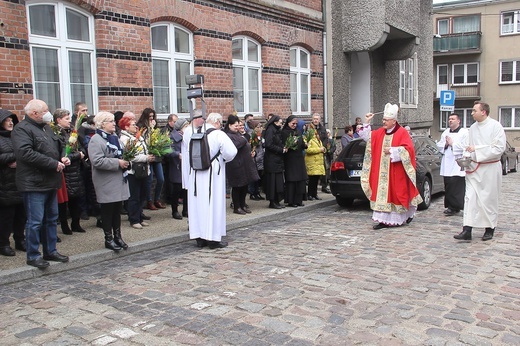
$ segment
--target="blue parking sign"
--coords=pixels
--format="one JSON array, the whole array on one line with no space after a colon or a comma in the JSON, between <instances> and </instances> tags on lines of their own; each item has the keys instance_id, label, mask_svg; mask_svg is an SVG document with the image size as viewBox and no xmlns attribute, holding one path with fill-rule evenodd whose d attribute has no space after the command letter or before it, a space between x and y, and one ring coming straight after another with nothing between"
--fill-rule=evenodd
<instances>
[{"instance_id":1,"label":"blue parking sign","mask_svg":"<svg viewBox=\"0 0 520 346\"><path fill-rule=\"evenodd\" d=\"M451 90L445 90L440 92L440 105L443 106L454 106L455 100L455 91Z\"/></svg>"}]
</instances>

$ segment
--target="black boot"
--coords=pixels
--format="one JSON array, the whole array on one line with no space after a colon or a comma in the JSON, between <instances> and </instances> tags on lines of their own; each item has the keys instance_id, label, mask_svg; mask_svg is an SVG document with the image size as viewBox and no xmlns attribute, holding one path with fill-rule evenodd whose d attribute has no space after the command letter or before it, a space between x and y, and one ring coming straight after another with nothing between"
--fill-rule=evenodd
<instances>
[{"instance_id":1,"label":"black boot","mask_svg":"<svg viewBox=\"0 0 520 346\"><path fill-rule=\"evenodd\" d=\"M273 200L271 200L269 206L269 208L276 209L280 209L282 208L280 204L277 202Z\"/></svg>"},{"instance_id":2,"label":"black boot","mask_svg":"<svg viewBox=\"0 0 520 346\"><path fill-rule=\"evenodd\" d=\"M458 240L471 240L472 238L472 233L471 235L472 229L472 227L468 226L463 226L463 231L460 233L456 235L454 235L454 238Z\"/></svg>"},{"instance_id":3,"label":"black boot","mask_svg":"<svg viewBox=\"0 0 520 346\"><path fill-rule=\"evenodd\" d=\"M491 240L493 237L495 228L485 228L485 232L482 238L483 241Z\"/></svg>"},{"instance_id":4,"label":"black boot","mask_svg":"<svg viewBox=\"0 0 520 346\"><path fill-rule=\"evenodd\" d=\"M59 205L58 203L59 218L61 229L63 234L69 235L73 234L70 228L69 229L67 214L67 203L60 203Z\"/></svg>"},{"instance_id":5,"label":"black boot","mask_svg":"<svg viewBox=\"0 0 520 346\"><path fill-rule=\"evenodd\" d=\"M123 248L122 247L115 243L111 231L108 231L104 230L105 240L105 248L115 251L119 251Z\"/></svg>"},{"instance_id":6,"label":"black boot","mask_svg":"<svg viewBox=\"0 0 520 346\"><path fill-rule=\"evenodd\" d=\"M80 222L78 217L77 219L73 219L71 225L71 231L74 232L80 233L84 233L87 231L80 226Z\"/></svg>"},{"instance_id":7,"label":"black boot","mask_svg":"<svg viewBox=\"0 0 520 346\"><path fill-rule=\"evenodd\" d=\"M128 249L128 245L126 244L122 238L120 229L116 229L118 230L114 230L114 243L120 247L125 250Z\"/></svg>"},{"instance_id":8,"label":"black boot","mask_svg":"<svg viewBox=\"0 0 520 346\"><path fill-rule=\"evenodd\" d=\"M182 216L178 211L178 207L172 205L172 218L179 220L182 220L183 217Z\"/></svg>"}]
</instances>

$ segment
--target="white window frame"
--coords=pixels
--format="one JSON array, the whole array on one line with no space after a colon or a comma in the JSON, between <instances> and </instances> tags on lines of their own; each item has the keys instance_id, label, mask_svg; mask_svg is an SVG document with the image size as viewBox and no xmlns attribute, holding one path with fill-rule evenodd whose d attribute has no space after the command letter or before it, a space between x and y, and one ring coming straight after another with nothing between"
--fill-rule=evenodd
<instances>
[{"instance_id":1,"label":"white window frame","mask_svg":"<svg viewBox=\"0 0 520 346\"><path fill-rule=\"evenodd\" d=\"M447 128L449 116L453 113L459 114L459 118L461 119L461 126L464 128L468 128L475 122L471 114L472 112L472 108L455 108L453 112L449 111L440 111L440 114L439 121L440 119L439 128L442 132Z\"/></svg>"},{"instance_id":2,"label":"white window frame","mask_svg":"<svg viewBox=\"0 0 520 346\"><path fill-rule=\"evenodd\" d=\"M236 97L241 97L243 100L244 109L241 111L236 110L238 116L242 116L246 114L252 114L255 116L262 116L262 102L263 104L262 95L262 60L261 47L260 43L250 37L241 35L233 37L232 42L236 40L242 40L242 47L243 59L232 59L233 69L238 68L243 68L242 79L243 91L241 95L236 95L234 81L233 82L233 92L234 96L233 103ZM259 110L252 110L251 108L249 95L250 91L249 70L258 70L258 103ZM250 42L257 45L258 61L249 61L248 42ZM233 107L235 108L234 102Z\"/></svg>"},{"instance_id":3,"label":"white window frame","mask_svg":"<svg viewBox=\"0 0 520 346\"><path fill-rule=\"evenodd\" d=\"M450 33L450 20L446 18L447 19L439 19L437 22L437 34L441 35L445 35ZM441 22L445 22L446 24L446 32L441 32Z\"/></svg>"},{"instance_id":4,"label":"white window frame","mask_svg":"<svg viewBox=\"0 0 520 346\"><path fill-rule=\"evenodd\" d=\"M519 119L518 124L515 120L515 112L520 112L520 106L503 106L499 107L499 121L505 129L520 129L520 121ZM506 127L503 123L503 110L506 110L504 109L509 109L511 110L511 114L507 116L511 117L510 121L511 125Z\"/></svg>"},{"instance_id":5,"label":"white window frame","mask_svg":"<svg viewBox=\"0 0 520 346\"><path fill-rule=\"evenodd\" d=\"M451 84L455 86L472 85L477 85L480 80L480 72L479 63L477 62L471 62L467 63L456 63L452 64L451 79ZM464 82L462 83L455 83L455 67L458 66L462 66L460 65L464 66ZM468 65L476 65L477 69L476 82L468 83Z\"/></svg>"},{"instance_id":6,"label":"white window frame","mask_svg":"<svg viewBox=\"0 0 520 346\"><path fill-rule=\"evenodd\" d=\"M301 116L305 115L309 115L312 113L311 106L311 65L310 52L305 49L301 47L296 46L290 48L290 52L294 51L295 57L295 66L290 65L290 73L295 79L295 84L296 90L292 90L293 86L291 84L291 107L292 115L297 115ZM307 103L307 107L308 111L302 111L302 96L305 91L308 96ZM307 57L307 68L301 66L301 52L305 53ZM302 77L308 77L307 90L302 90ZM296 99L296 109L292 109L292 100L294 96Z\"/></svg>"},{"instance_id":7,"label":"white window frame","mask_svg":"<svg viewBox=\"0 0 520 346\"><path fill-rule=\"evenodd\" d=\"M516 84L520 83L520 79L517 79L516 72L517 69L520 69L520 59L518 60L506 60L500 61L499 68L500 68L499 75L499 83L502 84ZM512 69L512 80L510 81L503 81L502 79L502 75L503 63L508 63L510 62L514 63L513 64Z\"/></svg>"},{"instance_id":8,"label":"white window frame","mask_svg":"<svg viewBox=\"0 0 520 346\"><path fill-rule=\"evenodd\" d=\"M183 88L187 89L184 78L181 78L181 86L177 85L177 74L176 63L188 63L190 66L190 74L194 73L194 53L193 33L184 27L170 22L159 22L153 24L150 29L150 36L152 41L152 29L159 27L167 27L167 50L152 49L152 70L154 61L166 61L168 66L168 71L169 109L166 113L161 107L155 105L156 100L154 92L154 108L157 113L158 119L167 119L169 115L173 113L185 117L189 117L189 111L182 112L177 101L177 92L178 88ZM189 43L188 53L175 52L175 30L178 29L189 35ZM155 90L155 83L152 77L152 86Z\"/></svg>"},{"instance_id":9,"label":"white window frame","mask_svg":"<svg viewBox=\"0 0 520 346\"><path fill-rule=\"evenodd\" d=\"M74 105L78 102L85 102L89 109L89 114L96 114L98 109L98 91L96 59L95 52L95 43L94 16L78 7L67 2L53 1L28 1L26 5L26 11L28 27L28 33L31 62L31 71L35 98L39 98L48 103L51 112L58 108L74 110ZM55 105L41 97L38 93L37 83L34 69L35 57L33 52L34 48L39 48L56 51L58 62L59 93L60 105ZM78 84L71 81L69 61L69 52L77 52L89 54L90 60L91 88L92 100L72 100L72 96L71 85ZM52 37L43 35L32 34L31 29L30 8L36 5L51 5L55 7L55 15L56 37ZM67 38L67 26L66 13L67 9L71 10L87 17L88 20L89 40L85 41L72 40Z\"/></svg>"},{"instance_id":10,"label":"white window frame","mask_svg":"<svg viewBox=\"0 0 520 346\"><path fill-rule=\"evenodd\" d=\"M417 108L418 100L418 78L417 53L414 53L412 57L408 59L399 61L399 100L401 108Z\"/></svg>"},{"instance_id":11,"label":"white window frame","mask_svg":"<svg viewBox=\"0 0 520 346\"><path fill-rule=\"evenodd\" d=\"M512 35L520 33L520 10L515 10L511 11L505 11L501 13L501 26L500 24L501 31L501 35Z\"/></svg>"}]
</instances>

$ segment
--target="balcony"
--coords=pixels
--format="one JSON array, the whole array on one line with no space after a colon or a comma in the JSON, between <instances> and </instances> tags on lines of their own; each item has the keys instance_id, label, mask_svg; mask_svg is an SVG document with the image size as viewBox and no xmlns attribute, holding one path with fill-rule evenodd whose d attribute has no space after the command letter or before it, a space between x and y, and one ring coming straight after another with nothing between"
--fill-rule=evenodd
<instances>
[{"instance_id":1,"label":"balcony","mask_svg":"<svg viewBox=\"0 0 520 346\"><path fill-rule=\"evenodd\" d=\"M481 53L481 32L471 32L469 33L464 33L450 34L444 35L440 37L434 37L434 56L445 55L462 54Z\"/></svg>"},{"instance_id":2,"label":"balcony","mask_svg":"<svg viewBox=\"0 0 520 346\"><path fill-rule=\"evenodd\" d=\"M451 90L455 91L455 99L480 99L480 82L477 83L465 84L454 84L446 85L448 84L441 85L437 85L436 93L435 98L440 99L440 92L444 90Z\"/></svg>"}]
</instances>

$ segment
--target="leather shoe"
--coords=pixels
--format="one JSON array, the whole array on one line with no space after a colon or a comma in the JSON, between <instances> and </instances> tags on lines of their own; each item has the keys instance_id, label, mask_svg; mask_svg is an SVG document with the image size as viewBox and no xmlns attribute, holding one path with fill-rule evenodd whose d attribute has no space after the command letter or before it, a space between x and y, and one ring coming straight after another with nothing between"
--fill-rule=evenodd
<instances>
[{"instance_id":1,"label":"leather shoe","mask_svg":"<svg viewBox=\"0 0 520 346\"><path fill-rule=\"evenodd\" d=\"M233 213L241 215L246 215L246 213L243 209L239 208L240 209L234 209Z\"/></svg>"},{"instance_id":2,"label":"leather shoe","mask_svg":"<svg viewBox=\"0 0 520 346\"><path fill-rule=\"evenodd\" d=\"M484 241L491 240L493 237L495 228L486 228L485 231L484 236L483 234L482 241Z\"/></svg>"},{"instance_id":3,"label":"leather shoe","mask_svg":"<svg viewBox=\"0 0 520 346\"><path fill-rule=\"evenodd\" d=\"M289 207L295 207L293 208L300 206L297 204L288 204Z\"/></svg>"},{"instance_id":4,"label":"leather shoe","mask_svg":"<svg viewBox=\"0 0 520 346\"><path fill-rule=\"evenodd\" d=\"M317 196L313 196L313 199L316 200L323 200L321 198Z\"/></svg>"},{"instance_id":5,"label":"leather shoe","mask_svg":"<svg viewBox=\"0 0 520 346\"><path fill-rule=\"evenodd\" d=\"M413 221L414 217L410 217L406 220L406 224L409 224Z\"/></svg>"},{"instance_id":6,"label":"leather shoe","mask_svg":"<svg viewBox=\"0 0 520 346\"><path fill-rule=\"evenodd\" d=\"M146 205L145 204L145 209L154 210L158 210L158 209L154 204L152 201L148 201Z\"/></svg>"},{"instance_id":7,"label":"leather shoe","mask_svg":"<svg viewBox=\"0 0 520 346\"><path fill-rule=\"evenodd\" d=\"M160 201L155 201L154 204L155 207L159 209L164 209L167 207Z\"/></svg>"},{"instance_id":8,"label":"leather shoe","mask_svg":"<svg viewBox=\"0 0 520 346\"><path fill-rule=\"evenodd\" d=\"M258 196L253 194L250 194L250 199L253 200L259 200Z\"/></svg>"},{"instance_id":9,"label":"leather shoe","mask_svg":"<svg viewBox=\"0 0 520 346\"><path fill-rule=\"evenodd\" d=\"M326 193L330 194L331 192L329 188L327 187L324 188L323 187L321 191L324 193Z\"/></svg>"},{"instance_id":10,"label":"leather shoe","mask_svg":"<svg viewBox=\"0 0 520 346\"><path fill-rule=\"evenodd\" d=\"M144 214L141 214L141 219L144 220L151 220L151 217L148 216Z\"/></svg>"},{"instance_id":11,"label":"leather shoe","mask_svg":"<svg viewBox=\"0 0 520 346\"><path fill-rule=\"evenodd\" d=\"M26 263L31 266L36 267L40 269L43 269L49 267L50 263L46 261L41 258L38 258L34 260L27 260Z\"/></svg>"},{"instance_id":12,"label":"leather shoe","mask_svg":"<svg viewBox=\"0 0 520 346\"><path fill-rule=\"evenodd\" d=\"M256 195L257 199L260 200L265 200L265 196L264 198L260 193Z\"/></svg>"},{"instance_id":13,"label":"leather shoe","mask_svg":"<svg viewBox=\"0 0 520 346\"><path fill-rule=\"evenodd\" d=\"M188 217L188 212L184 210L182 212L182 216L184 217Z\"/></svg>"},{"instance_id":14,"label":"leather shoe","mask_svg":"<svg viewBox=\"0 0 520 346\"><path fill-rule=\"evenodd\" d=\"M179 220L182 220L183 217L182 216L178 211L174 211L172 214L172 218Z\"/></svg>"},{"instance_id":15,"label":"leather shoe","mask_svg":"<svg viewBox=\"0 0 520 346\"><path fill-rule=\"evenodd\" d=\"M248 214L252 213L248 206L245 207L241 209L243 210Z\"/></svg>"},{"instance_id":16,"label":"leather shoe","mask_svg":"<svg viewBox=\"0 0 520 346\"><path fill-rule=\"evenodd\" d=\"M314 197L310 196L308 196L307 199L309 201L313 201L314 199Z\"/></svg>"},{"instance_id":17,"label":"leather shoe","mask_svg":"<svg viewBox=\"0 0 520 346\"><path fill-rule=\"evenodd\" d=\"M78 228L74 228L73 227L72 232L82 233L86 233L86 230L84 229L80 226L76 227Z\"/></svg>"},{"instance_id":18,"label":"leather shoe","mask_svg":"<svg viewBox=\"0 0 520 346\"><path fill-rule=\"evenodd\" d=\"M373 229L375 230L384 229L382 228L387 228L390 226L383 223L379 223L375 225L374 224Z\"/></svg>"},{"instance_id":19,"label":"leather shoe","mask_svg":"<svg viewBox=\"0 0 520 346\"><path fill-rule=\"evenodd\" d=\"M115 251L119 251L123 248L117 244L113 239L109 240L110 241L105 240L105 248Z\"/></svg>"},{"instance_id":20,"label":"leather shoe","mask_svg":"<svg viewBox=\"0 0 520 346\"><path fill-rule=\"evenodd\" d=\"M71 235L73 234L72 230L68 227L68 224L66 228L64 226L62 229L62 233L66 235Z\"/></svg>"},{"instance_id":21,"label":"leather shoe","mask_svg":"<svg viewBox=\"0 0 520 346\"><path fill-rule=\"evenodd\" d=\"M65 263L69 261L69 257L67 256L62 255L57 252L54 253L49 255L44 255L43 258L44 260L49 261L53 261Z\"/></svg>"},{"instance_id":22,"label":"leather shoe","mask_svg":"<svg viewBox=\"0 0 520 346\"><path fill-rule=\"evenodd\" d=\"M196 238L197 247L202 248L206 246L208 246L208 244L207 240L200 238Z\"/></svg>"},{"instance_id":23,"label":"leather shoe","mask_svg":"<svg viewBox=\"0 0 520 346\"><path fill-rule=\"evenodd\" d=\"M270 202L269 207L269 208L274 209L282 209L282 206L279 204L272 202Z\"/></svg>"},{"instance_id":24,"label":"leather shoe","mask_svg":"<svg viewBox=\"0 0 520 346\"><path fill-rule=\"evenodd\" d=\"M16 255L14 250L9 246L4 246L6 247L0 247L0 254L4 256L14 256Z\"/></svg>"},{"instance_id":25,"label":"leather shoe","mask_svg":"<svg viewBox=\"0 0 520 346\"><path fill-rule=\"evenodd\" d=\"M222 242L214 241L208 241L208 247L211 249L224 248L228 246L228 243L226 242L220 241Z\"/></svg>"},{"instance_id":26,"label":"leather shoe","mask_svg":"<svg viewBox=\"0 0 520 346\"><path fill-rule=\"evenodd\" d=\"M26 252L26 243L24 239L23 241L19 242L15 242L15 249L21 251Z\"/></svg>"},{"instance_id":27,"label":"leather shoe","mask_svg":"<svg viewBox=\"0 0 520 346\"><path fill-rule=\"evenodd\" d=\"M461 240L471 240L472 238L471 229L469 229L463 228L463 231L460 233L456 235L454 235L454 239Z\"/></svg>"}]
</instances>

